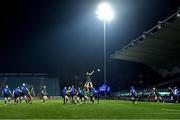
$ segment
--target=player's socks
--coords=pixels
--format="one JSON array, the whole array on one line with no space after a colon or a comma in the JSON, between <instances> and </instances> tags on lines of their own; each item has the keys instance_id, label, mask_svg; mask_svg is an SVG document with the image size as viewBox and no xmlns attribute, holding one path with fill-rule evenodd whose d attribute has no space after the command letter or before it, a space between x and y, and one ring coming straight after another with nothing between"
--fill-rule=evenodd
<instances>
[{"instance_id":1,"label":"player's socks","mask_svg":"<svg viewBox=\"0 0 180 120\"><path fill-rule=\"evenodd\" d=\"M64 105L66 102L66 100L64 96Z\"/></svg>"},{"instance_id":2,"label":"player's socks","mask_svg":"<svg viewBox=\"0 0 180 120\"><path fill-rule=\"evenodd\" d=\"M41 100L43 101L40 103L44 104L45 102L45 100Z\"/></svg>"}]
</instances>

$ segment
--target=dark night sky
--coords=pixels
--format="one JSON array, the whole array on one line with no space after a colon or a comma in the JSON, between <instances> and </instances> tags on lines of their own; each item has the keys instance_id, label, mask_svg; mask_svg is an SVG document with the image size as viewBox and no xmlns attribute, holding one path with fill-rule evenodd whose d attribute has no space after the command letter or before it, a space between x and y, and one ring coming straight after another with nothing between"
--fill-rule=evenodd
<instances>
[{"instance_id":1,"label":"dark night sky","mask_svg":"<svg viewBox=\"0 0 180 120\"><path fill-rule=\"evenodd\" d=\"M103 23L95 17L95 10L100 2L104 0L25 0L7 0L0 2L1 19L0 54L0 72L39 72L59 75L63 80L72 79L76 75L78 75L90 69L101 68L102 70L103 60ZM115 19L107 25L107 54L108 58L113 53L131 40L136 38L145 31L156 25L158 20L162 20L176 12L180 2L179 0L106 0L114 7L115 15ZM128 68L130 63L123 64L127 62L117 62L119 64L111 63L116 66L119 65L122 69L126 69L126 72L132 71L133 67L131 66L129 71ZM118 74L114 68L114 71L110 71ZM109 67L112 64L108 62ZM110 61L114 63L118 61Z\"/></svg>"}]
</instances>

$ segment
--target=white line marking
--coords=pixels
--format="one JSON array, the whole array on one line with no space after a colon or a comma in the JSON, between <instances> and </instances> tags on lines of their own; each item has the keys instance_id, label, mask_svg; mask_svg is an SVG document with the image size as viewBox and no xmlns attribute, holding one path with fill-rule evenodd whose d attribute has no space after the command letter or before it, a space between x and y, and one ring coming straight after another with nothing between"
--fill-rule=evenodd
<instances>
[{"instance_id":1,"label":"white line marking","mask_svg":"<svg viewBox=\"0 0 180 120\"><path fill-rule=\"evenodd\" d=\"M168 109L164 108L160 110L169 111L173 111L180 112L180 110L174 109Z\"/></svg>"}]
</instances>

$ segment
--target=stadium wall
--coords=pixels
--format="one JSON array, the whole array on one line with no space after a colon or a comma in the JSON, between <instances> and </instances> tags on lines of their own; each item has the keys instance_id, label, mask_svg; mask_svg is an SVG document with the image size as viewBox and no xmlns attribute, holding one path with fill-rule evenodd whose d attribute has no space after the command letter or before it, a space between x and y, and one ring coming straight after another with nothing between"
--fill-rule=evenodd
<instances>
[{"instance_id":1,"label":"stadium wall","mask_svg":"<svg viewBox=\"0 0 180 120\"><path fill-rule=\"evenodd\" d=\"M60 87L59 86L59 79L57 78L49 78L47 74L36 74L30 73L26 74L18 73L14 73L12 74L0 74L0 89L2 90L5 85L7 84L9 86L10 90L14 90L15 88L19 86L20 88L22 85L22 83L26 83L27 87L29 86L33 86L35 92L35 96L39 96L40 94L40 90L44 84L45 85L47 86L47 91L50 97L51 96L59 96Z\"/></svg>"}]
</instances>

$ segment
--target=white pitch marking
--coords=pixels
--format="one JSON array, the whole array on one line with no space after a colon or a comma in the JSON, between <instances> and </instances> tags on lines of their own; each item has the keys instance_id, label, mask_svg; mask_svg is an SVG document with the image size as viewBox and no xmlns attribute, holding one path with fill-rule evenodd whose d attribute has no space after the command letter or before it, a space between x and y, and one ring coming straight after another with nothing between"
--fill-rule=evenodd
<instances>
[{"instance_id":1,"label":"white pitch marking","mask_svg":"<svg viewBox=\"0 0 180 120\"><path fill-rule=\"evenodd\" d=\"M168 109L164 108L160 110L169 111L176 111L180 112L180 110L172 109Z\"/></svg>"}]
</instances>

